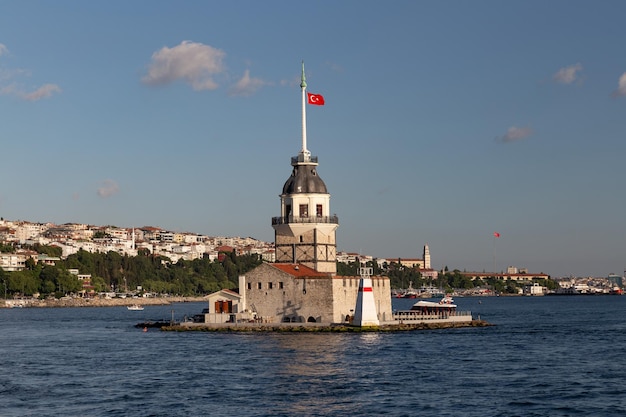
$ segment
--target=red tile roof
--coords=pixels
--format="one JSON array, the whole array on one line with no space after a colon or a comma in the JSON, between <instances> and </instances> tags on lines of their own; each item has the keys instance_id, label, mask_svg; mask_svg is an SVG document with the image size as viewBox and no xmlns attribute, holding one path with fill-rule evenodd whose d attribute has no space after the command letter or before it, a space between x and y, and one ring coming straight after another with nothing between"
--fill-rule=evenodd
<instances>
[{"instance_id":1,"label":"red tile roof","mask_svg":"<svg viewBox=\"0 0 626 417\"><path fill-rule=\"evenodd\" d=\"M295 277L330 277L332 276L328 273L319 272L313 269L302 264L271 263L271 266L276 268Z\"/></svg>"}]
</instances>

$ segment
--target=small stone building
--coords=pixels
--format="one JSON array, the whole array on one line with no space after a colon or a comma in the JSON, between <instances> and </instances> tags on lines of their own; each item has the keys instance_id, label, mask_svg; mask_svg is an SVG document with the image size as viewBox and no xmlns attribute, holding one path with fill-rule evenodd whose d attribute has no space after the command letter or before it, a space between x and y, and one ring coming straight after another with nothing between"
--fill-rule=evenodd
<instances>
[{"instance_id":1,"label":"small stone building","mask_svg":"<svg viewBox=\"0 0 626 417\"><path fill-rule=\"evenodd\" d=\"M208 304L206 309L203 310L201 314L194 316L194 321L204 323L220 323L233 322L245 320L254 320L254 314L244 311L242 300L242 296L238 292L227 289L223 289L204 297Z\"/></svg>"},{"instance_id":2,"label":"small stone building","mask_svg":"<svg viewBox=\"0 0 626 417\"><path fill-rule=\"evenodd\" d=\"M245 301L242 309L254 312L259 320L270 323L298 322L333 323L345 323L348 317L353 315L356 304L360 276L339 276L320 272L301 264L265 263L240 277L239 292ZM392 313L389 278L372 276L372 286L379 322L392 321Z\"/></svg>"}]
</instances>

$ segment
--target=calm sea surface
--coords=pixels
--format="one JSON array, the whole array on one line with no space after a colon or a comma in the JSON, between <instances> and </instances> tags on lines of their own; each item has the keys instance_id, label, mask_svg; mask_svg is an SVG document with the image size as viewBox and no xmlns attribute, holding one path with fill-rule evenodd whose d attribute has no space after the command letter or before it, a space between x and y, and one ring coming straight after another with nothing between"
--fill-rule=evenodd
<instances>
[{"instance_id":1,"label":"calm sea surface","mask_svg":"<svg viewBox=\"0 0 626 417\"><path fill-rule=\"evenodd\" d=\"M0 416L363 416L626 416L626 296L504 297L456 298L460 310L469 310L495 327L394 333L336 334L225 334L219 333L142 331L133 326L140 321L176 318L199 313L205 305L197 303L147 307L137 313L122 307L46 309L0 309ZM394 309L408 308L415 300L394 300Z\"/></svg>"}]
</instances>

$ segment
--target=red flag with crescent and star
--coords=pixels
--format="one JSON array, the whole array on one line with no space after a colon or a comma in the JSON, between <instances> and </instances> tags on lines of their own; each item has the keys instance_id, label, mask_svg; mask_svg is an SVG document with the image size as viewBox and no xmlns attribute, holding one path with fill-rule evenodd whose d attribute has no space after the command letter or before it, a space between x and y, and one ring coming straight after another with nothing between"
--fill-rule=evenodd
<instances>
[{"instance_id":1,"label":"red flag with crescent and star","mask_svg":"<svg viewBox=\"0 0 626 417\"><path fill-rule=\"evenodd\" d=\"M494 237L499 238L500 237L500 233L496 232L493 233Z\"/></svg>"},{"instance_id":2,"label":"red flag with crescent and star","mask_svg":"<svg viewBox=\"0 0 626 417\"><path fill-rule=\"evenodd\" d=\"M324 99L322 95L318 94L307 93L308 99L308 103L314 105L323 105L325 104Z\"/></svg>"}]
</instances>

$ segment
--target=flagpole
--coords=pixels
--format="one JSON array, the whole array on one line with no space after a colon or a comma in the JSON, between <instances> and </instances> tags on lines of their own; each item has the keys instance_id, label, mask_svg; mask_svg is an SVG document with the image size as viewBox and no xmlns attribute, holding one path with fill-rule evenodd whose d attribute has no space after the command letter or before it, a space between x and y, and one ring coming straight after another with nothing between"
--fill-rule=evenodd
<instances>
[{"instance_id":1,"label":"flagpole","mask_svg":"<svg viewBox=\"0 0 626 417\"><path fill-rule=\"evenodd\" d=\"M493 235L493 270L494 274L497 272L496 267L496 238L497 240L500 236L500 233L498 232L494 232Z\"/></svg>"},{"instance_id":2,"label":"flagpole","mask_svg":"<svg viewBox=\"0 0 626 417\"><path fill-rule=\"evenodd\" d=\"M496 236L494 233L493 238L493 266L494 278L495 280L496 268Z\"/></svg>"},{"instance_id":3,"label":"flagpole","mask_svg":"<svg viewBox=\"0 0 626 417\"><path fill-rule=\"evenodd\" d=\"M308 152L307 148L306 125L306 87L307 87L305 75L304 65L304 61L302 61L302 68L301 83L300 85L302 93L302 149L301 151L305 156Z\"/></svg>"}]
</instances>

